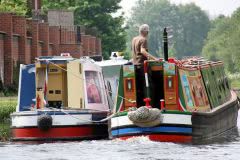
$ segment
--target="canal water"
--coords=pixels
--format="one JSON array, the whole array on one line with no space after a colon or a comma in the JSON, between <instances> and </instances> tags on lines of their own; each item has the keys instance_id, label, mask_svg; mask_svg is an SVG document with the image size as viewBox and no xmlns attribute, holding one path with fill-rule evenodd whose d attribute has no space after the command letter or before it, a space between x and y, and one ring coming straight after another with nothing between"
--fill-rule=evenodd
<instances>
[{"instance_id":1,"label":"canal water","mask_svg":"<svg viewBox=\"0 0 240 160\"><path fill-rule=\"evenodd\" d=\"M215 139L211 142L205 142L205 144L191 145L193 144L181 144L167 143L153 142L143 137L131 139L126 141L116 140L84 141L78 142L66 142L50 143L34 144L8 143L0 143L0 160L239 160L240 158L240 118L238 118L238 128L227 133Z\"/></svg>"}]
</instances>

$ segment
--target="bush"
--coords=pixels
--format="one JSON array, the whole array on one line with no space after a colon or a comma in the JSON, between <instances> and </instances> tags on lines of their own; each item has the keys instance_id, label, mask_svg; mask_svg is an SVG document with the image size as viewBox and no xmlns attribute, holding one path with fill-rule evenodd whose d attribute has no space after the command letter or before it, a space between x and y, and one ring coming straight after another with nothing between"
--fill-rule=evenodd
<instances>
[{"instance_id":1,"label":"bush","mask_svg":"<svg viewBox=\"0 0 240 160\"><path fill-rule=\"evenodd\" d=\"M9 140L10 136L10 114L14 112L16 108L17 102L16 98L2 97L0 97L0 141L5 141Z\"/></svg>"},{"instance_id":2,"label":"bush","mask_svg":"<svg viewBox=\"0 0 240 160\"><path fill-rule=\"evenodd\" d=\"M9 120L11 112L12 114L16 109L17 102L15 101L1 101L0 99L0 122L5 122Z\"/></svg>"},{"instance_id":3,"label":"bush","mask_svg":"<svg viewBox=\"0 0 240 160\"><path fill-rule=\"evenodd\" d=\"M0 141L8 141L11 135L10 128L10 123L0 123Z\"/></svg>"}]
</instances>

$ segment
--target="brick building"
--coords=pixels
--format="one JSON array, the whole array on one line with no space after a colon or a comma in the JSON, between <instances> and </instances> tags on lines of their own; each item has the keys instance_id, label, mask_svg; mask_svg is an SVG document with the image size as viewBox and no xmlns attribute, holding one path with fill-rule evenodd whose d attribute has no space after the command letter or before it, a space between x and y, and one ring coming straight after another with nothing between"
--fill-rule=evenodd
<instances>
[{"instance_id":1,"label":"brick building","mask_svg":"<svg viewBox=\"0 0 240 160\"><path fill-rule=\"evenodd\" d=\"M53 26L48 23L41 20L27 19L22 16L17 16L13 14L9 13L0 13L0 78L5 86L11 85L13 81L13 77L14 67L17 63L28 64L34 62L35 57L41 56L45 56L60 55L60 53L70 53L73 57L78 58L84 56L101 55L101 40L94 36L85 34L85 29L82 27L72 25L68 26Z\"/></svg>"}]
</instances>

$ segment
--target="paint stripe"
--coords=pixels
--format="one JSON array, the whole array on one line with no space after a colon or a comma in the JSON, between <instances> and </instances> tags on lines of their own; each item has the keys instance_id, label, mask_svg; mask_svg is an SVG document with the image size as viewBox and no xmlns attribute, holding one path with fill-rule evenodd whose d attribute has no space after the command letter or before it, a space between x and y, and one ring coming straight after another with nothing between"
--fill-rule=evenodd
<instances>
[{"instance_id":1,"label":"paint stripe","mask_svg":"<svg viewBox=\"0 0 240 160\"><path fill-rule=\"evenodd\" d=\"M41 131L40 129L36 128L30 128L12 129L13 137L13 139L21 139L34 138L36 141L36 139L47 138L55 139L56 138L75 138L79 137L79 138L83 137L84 138L98 136L103 136L107 137L107 127L104 127L100 128L97 126L82 126L80 127L69 127L55 128L51 128L47 131Z\"/></svg>"},{"instance_id":2,"label":"paint stripe","mask_svg":"<svg viewBox=\"0 0 240 160\"><path fill-rule=\"evenodd\" d=\"M159 127L151 127L141 128L143 127L127 128L119 129L111 131L112 135L115 136L123 135L136 134L143 134L150 133L148 134L155 133L176 133L191 134L192 132L192 128L176 127L169 127L161 126Z\"/></svg>"},{"instance_id":3,"label":"paint stripe","mask_svg":"<svg viewBox=\"0 0 240 160\"><path fill-rule=\"evenodd\" d=\"M52 115L53 120L53 124L54 126L58 126L63 125L63 126L70 125L76 125L87 124L91 124L92 119L92 115L90 114L82 114L80 115ZM23 127L33 126L37 126L38 116L36 115L34 116L12 116L12 127L20 127L25 126Z\"/></svg>"},{"instance_id":4,"label":"paint stripe","mask_svg":"<svg viewBox=\"0 0 240 160\"><path fill-rule=\"evenodd\" d=\"M171 124L188 125L192 125L191 119L191 115L172 114L162 114L161 117L162 115L162 120L161 124ZM111 121L111 128L119 127L123 126L134 125L132 121L130 120L129 119L127 115L126 116L116 117L112 118Z\"/></svg>"}]
</instances>

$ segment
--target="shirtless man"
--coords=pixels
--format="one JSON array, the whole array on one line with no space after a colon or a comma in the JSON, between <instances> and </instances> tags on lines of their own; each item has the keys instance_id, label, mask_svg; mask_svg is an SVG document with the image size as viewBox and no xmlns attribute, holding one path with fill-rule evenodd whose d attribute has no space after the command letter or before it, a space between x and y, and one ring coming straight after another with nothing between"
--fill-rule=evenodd
<instances>
[{"instance_id":1,"label":"shirtless man","mask_svg":"<svg viewBox=\"0 0 240 160\"><path fill-rule=\"evenodd\" d=\"M137 105L138 107L146 105L145 104L143 101L144 97L144 88L145 84L144 77L143 65L144 61L149 59L156 60L157 60L157 58L148 53L147 38L149 30L149 26L146 24L144 24L139 27L139 36L133 38L132 43L132 52L133 62L136 67L136 75L137 85L136 83L137 91Z\"/></svg>"}]
</instances>

